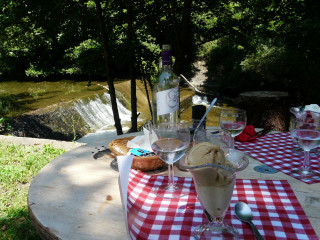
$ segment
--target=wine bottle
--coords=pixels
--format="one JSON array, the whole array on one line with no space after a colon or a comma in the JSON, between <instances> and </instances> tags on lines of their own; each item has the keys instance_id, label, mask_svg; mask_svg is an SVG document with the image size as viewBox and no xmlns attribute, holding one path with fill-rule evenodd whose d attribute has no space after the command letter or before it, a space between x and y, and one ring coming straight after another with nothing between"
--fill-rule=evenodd
<instances>
[{"instance_id":1,"label":"wine bottle","mask_svg":"<svg viewBox=\"0 0 320 240\"><path fill-rule=\"evenodd\" d=\"M153 117L152 115L153 124L170 122L174 123L179 121L180 102L179 85L180 78L177 77L172 71L172 54L170 45L163 45L161 66L161 70L157 81L154 85L152 92L152 100L153 108L152 106Z\"/></svg>"}]
</instances>

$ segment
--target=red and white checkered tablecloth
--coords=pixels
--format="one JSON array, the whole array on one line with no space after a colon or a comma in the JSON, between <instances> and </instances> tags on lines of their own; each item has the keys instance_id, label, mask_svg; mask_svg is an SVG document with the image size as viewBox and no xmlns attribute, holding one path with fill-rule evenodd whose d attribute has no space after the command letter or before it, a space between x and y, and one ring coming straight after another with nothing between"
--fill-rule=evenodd
<instances>
[{"instance_id":1,"label":"red and white checkered tablecloth","mask_svg":"<svg viewBox=\"0 0 320 240\"><path fill-rule=\"evenodd\" d=\"M246 152L252 156L255 159L263 163L288 175L290 175L291 170L301 168L304 159L303 152L298 153L294 151L298 146L293 140L289 132L278 133L265 135L256 139L252 141L244 142L235 142L235 146L236 146L238 150ZM314 171L320 173L320 154L310 154L310 168ZM320 180L314 179L302 179L296 178L306 183L311 184L320 182Z\"/></svg>"},{"instance_id":2,"label":"red and white checkered tablecloth","mask_svg":"<svg viewBox=\"0 0 320 240\"><path fill-rule=\"evenodd\" d=\"M167 182L167 176L150 176L132 169L130 175L128 189L128 226L130 235L132 239L175 239L193 239L192 233L196 226L208 221L205 216L200 204L196 197L195 189L192 178L174 178L177 182L190 189L190 194L179 199L165 199L156 197L151 190L153 186L159 185L163 182ZM237 219L234 213L234 207L236 202L241 201L248 203L253 213L253 221L264 238L269 240L300 239L309 239L316 240L318 238L289 184L286 180L277 181L269 180L247 180L237 179L231 203L225 218L225 222L231 224L238 230L241 239L255 239L251 227Z\"/></svg>"}]
</instances>

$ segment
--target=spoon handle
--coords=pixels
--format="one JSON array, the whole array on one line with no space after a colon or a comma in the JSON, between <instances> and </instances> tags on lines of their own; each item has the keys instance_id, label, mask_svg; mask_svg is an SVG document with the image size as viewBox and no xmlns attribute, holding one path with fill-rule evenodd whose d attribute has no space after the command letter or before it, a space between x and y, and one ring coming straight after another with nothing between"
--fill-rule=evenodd
<instances>
[{"instance_id":1,"label":"spoon handle","mask_svg":"<svg viewBox=\"0 0 320 240\"><path fill-rule=\"evenodd\" d=\"M250 221L248 221L248 222L252 229L257 240L264 240L264 239L260 234L258 230L254 224Z\"/></svg>"},{"instance_id":2,"label":"spoon handle","mask_svg":"<svg viewBox=\"0 0 320 240\"><path fill-rule=\"evenodd\" d=\"M211 221L212 223L213 219L212 216L207 212L208 211L204 209L204 212L210 223Z\"/></svg>"},{"instance_id":3,"label":"spoon handle","mask_svg":"<svg viewBox=\"0 0 320 240\"><path fill-rule=\"evenodd\" d=\"M196 131L201 125L203 121L207 115L210 111L211 109L214 105L217 100L217 98L215 98L211 103L209 107L201 119L196 128L195 131L196 133Z\"/></svg>"}]
</instances>

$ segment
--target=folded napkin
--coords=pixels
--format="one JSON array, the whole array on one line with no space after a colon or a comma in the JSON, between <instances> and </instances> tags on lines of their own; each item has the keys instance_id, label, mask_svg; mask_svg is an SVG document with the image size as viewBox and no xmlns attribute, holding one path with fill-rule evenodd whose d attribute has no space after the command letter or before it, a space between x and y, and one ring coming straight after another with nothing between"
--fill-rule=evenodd
<instances>
[{"instance_id":1,"label":"folded napkin","mask_svg":"<svg viewBox=\"0 0 320 240\"><path fill-rule=\"evenodd\" d=\"M290 110L295 116L296 118L303 119L308 119L313 118L318 120L320 117L320 106L316 104L311 104L309 105L296 107L292 107Z\"/></svg>"},{"instance_id":2,"label":"folded napkin","mask_svg":"<svg viewBox=\"0 0 320 240\"><path fill-rule=\"evenodd\" d=\"M257 138L258 137L253 135L255 135L256 133L255 129L253 125L247 125L243 131L242 133L235 137L236 140L242 142L249 141L253 140ZM248 139L250 137L252 138ZM252 136L254 136L253 138Z\"/></svg>"},{"instance_id":3,"label":"folded napkin","mask_svg":"<svg viewBox=\"0 0 320 240\"><path fill-rule=\"evenodd\" d=\"M140 148L148 151L153 152L152 147L151 149L150 138L151 137L154 139L156 139L157 138L155 133L153 131L153 134L151 135L149 130L145 128L143 128L143 135L137 136L131 140L127 142L127 147L130 148Z\"/></svg>"},{"instance_id":4,"label":"folded napkin","mask_svg":"<svg viewBox=\"0 0 320 240\"><path fill-rule=\"evenodd\" d=\"M306 105L304 109L304 110L306 113L306 118L308 119L312 118L314 120L309 122L313 123L315 119L319 120L320 116L320 107L316 104L309 104L311 105Z\"/></svg>"},{"instance_id":5,"label":"folded napkin","mask_svg":"<svg viewBox=\"0 0 320 240\"><path fill-rule=\"evenodd\" d=\"M121 198L122 206L124 208L126 227L127 227L127 231L128 233L127 214L127 196L129 180L129 176L133 160L133 155L126 155L124 156L117 156L118 167L119 171L119 177L118 181Z\"/></svg>"},{"instance_id":6,"label":"folded napkin","mask_svg":"<svg viewBox=\"0 0 320 240\"><path fill-rule=\"evenodd\" d=\"M304 109L306 111L310 111L318 113L320 113L320 106L316 104L309 104L311 105L306 105Z\"/></svg>"}]
</instances>

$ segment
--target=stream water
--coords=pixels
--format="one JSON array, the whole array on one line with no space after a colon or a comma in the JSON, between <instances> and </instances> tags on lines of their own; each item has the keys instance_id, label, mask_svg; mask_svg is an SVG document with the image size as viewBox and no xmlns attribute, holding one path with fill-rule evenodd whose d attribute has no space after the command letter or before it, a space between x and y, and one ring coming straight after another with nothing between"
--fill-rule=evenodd
<instances>
[{"instance_id":1,"label":"stream water","mask_svg":"<svg viewBox=\"0 0 320 240\"><path fill-rule=\"evenodd\" d=\"M75 104L77 110L90 126L96 130L92 133L90 133L81 138L76 141L78 142L84 143L97 142L100 138L102 142L106 139L116 137L117 135L114 126L112 111L110 104L106 104L106 99L109 100L110 96L106 93L103 98L97 96L96 100L90 100L86 102L82 100L77 101ZM200 104L201 105L205 105L207 108L210 104L206 97L202 97L195 95L192 98L192 105L184 111L181 115L183 121L188 122L191 120L191 106ZM124 133L131 127L131 111L127 109L118 101L118 107L122 125ZM143 124L150 119L143 119L139 118L140 124ZM209 121L210 123L214 121ZM213 120L212 118L209 119ZM109 120L112 119L112 121Z\"/></svg>"},{"instance_id":2,"label":"stream water","mask_svg":"<svg viewBox=\"0 0 320 240\"><path fill-rule=\"evenodd\" d=\"M109 93L103 93L103 95L96 95L94 99L90 98L85 100L81 99L77 100L74 104L75 109L89 127L94 130L107 129L114 126L113 114L111 104L111 99ZM120 119L125 122L131 122L131 111L126 108L118 99L117 102Z\"/></svg>"},{"instance_id":3,"label":"stream water","mask_svg":"<svg viewBox=\"0 0 320 240\"><path fill-rule=\"evenodd\" d=\"M0 117L14 117L16 122L12 125L13 131L8 133L17 136L22 136L46 138L51 138L52 134L57 136L52 139L68 140L77 139L91 132L97 134L107 132L114 133L115 129L110 97L105 83L96 82L92 82L89 88L86 81L81 82L68 80L62 80L54 82L23 82L13 81L0 83ZM119 115L123 129L123 132L127 132L131 126L130 94L130 82L121 80L115 83ZM186 122L191 121L191 117L192 113L191 106L198 104L209 106L208 99L197 96L192 89L186 88L182 88L180 92L183 111L181 114L181 119ZM149 120L151 116L149 109L147 96L142 82L137 79L137 105L139 114L138 123L139 127ZM212 109L207 118L207 123L212 126L218 125L216 121L218 112Z\"/></svg>"}]
</instances>

